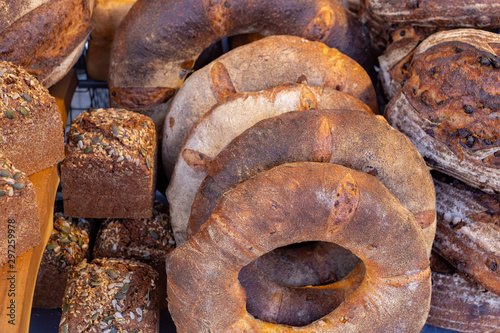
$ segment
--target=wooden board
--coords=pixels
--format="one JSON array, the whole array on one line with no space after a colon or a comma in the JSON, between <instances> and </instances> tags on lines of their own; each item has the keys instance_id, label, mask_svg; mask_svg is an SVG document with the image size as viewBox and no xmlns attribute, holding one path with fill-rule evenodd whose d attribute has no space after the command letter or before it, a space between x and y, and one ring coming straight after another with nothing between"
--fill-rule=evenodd
<instances>
[{"instance_id":1,"label":"wooden board","mask_svg":"<svg viewBox=\"0 0 500 333\"><path fill-rule=\"evenodd\" d=\"M55 198L60 179L56 165L29 177L35 188L41 226L41 243L32 249L15 259L15 268L13 269L6 264L0 268L0 332L19 333L28 333L31 313L32 301L39 266L46 245L52 231L53 221L53 210ZM67 112L69 108L72 96L76 88L77 81L75 72L71 71L66 77L49 90L55 98L61 112L64 125L67 120ZM10 284L6 279L13 276L15 280L15 295L9 294Z\"/></svg>"}]
</instances>

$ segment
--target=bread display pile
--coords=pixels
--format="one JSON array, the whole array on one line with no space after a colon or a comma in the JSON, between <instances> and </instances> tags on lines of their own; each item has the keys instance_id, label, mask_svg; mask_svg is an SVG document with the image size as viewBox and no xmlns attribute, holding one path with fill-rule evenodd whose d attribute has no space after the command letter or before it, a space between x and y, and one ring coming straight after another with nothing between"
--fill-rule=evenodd
<instances>
[{"instance_id":1,"label":"bread display pile","mask_svg":"<svg viewBox=\"0 0 500 333\"><path fill-rule=\"evenodd\" d=\"M237 0L25 0L0 3L0 237L0 264L8 262L9 221L16 220L17 256L41 243L39 209L30 176L58 164L64 208L54 215L54 225L40 267L34 301L37 307L61 308L60 332L159 333L159 309L168 309L177 332L420 332L426 324L463 332L500 332L500 37L494 31L500 27L500 5L494 1L439 1ZM92 30L86 61L88 75L109 84L110 106L86 110L72 120L65 138L59 109L46 89L61 79L74 64ZM224 54L198 69L194 65L201 52L220 39ZM235 49L226 37L252 36Z\"/></svg>"}]
</instances>

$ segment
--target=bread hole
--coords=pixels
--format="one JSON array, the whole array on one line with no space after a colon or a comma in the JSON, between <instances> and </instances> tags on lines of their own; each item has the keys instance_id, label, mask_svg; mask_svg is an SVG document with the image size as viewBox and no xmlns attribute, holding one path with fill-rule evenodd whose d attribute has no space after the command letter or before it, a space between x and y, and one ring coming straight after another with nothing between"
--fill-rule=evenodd
<instances>
[{"instance_id":1,"label":"bread hole","mask_svg":"<svg viewBox=\"0 0 500 333\"><path fill-rule=\"evenodd\" d=\"M358 265L360 259L350 251L336 244L324 242L305 242L290 245L276 249L258 258L243 268L239 273L239 281L245 290L247 297L247 311L254 317L267 322L295 326L304 326L327 315L340 305L360 284L363 278L359 278L355 281L347 283L349 290L347 291L342 287L336 290L323 288L319 289L299 288L309 286L323 286L340 281L347 277L351 278L353 274L349 275Z\"/></svg>"}]
</instances>

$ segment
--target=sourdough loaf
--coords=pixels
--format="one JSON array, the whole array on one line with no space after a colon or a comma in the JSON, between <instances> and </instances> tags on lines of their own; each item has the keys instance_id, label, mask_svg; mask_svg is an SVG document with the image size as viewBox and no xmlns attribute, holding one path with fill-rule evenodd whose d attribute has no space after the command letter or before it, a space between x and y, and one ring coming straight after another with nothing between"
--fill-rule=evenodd
<instances>
[{"instance_id":1,"label":"sourdough loaf","mask_svg":"<svg viewBox=\"0 0 500 333\"><path fill-rule=\"evenodd\" d=\"M1 134L0 141L0 150L15 165L28 175L41 171L58 163L64 158L64 126L62 122L61 115L55 100L48 92L36 79L21 68L10 63L0 61L0 130Z\"/></svg>"},{"instance_id":2,"label":"sourdough loaf","mask_svg":"<svg viewBox=\"0 0 500 333\"><path fill-rule=\"evenodd\" d=\"M21 1L9 1L0 3L0 18L4 19L0 25L0 59L12 62L25 68L31 74L36 76L44 87L49 87L58 81L69 71L80 55L82 51L87 38L92 28L90 20L95 0L23 0Z\"/></svg>"},{"instance_id":3,"label":"sourdough loaf","mask_svg":"<svg viewBox=\"0 0 500 333\"><path fill-rule=\"evenodd\" d=\"M72 217L99 218L151 218L155 194L156 142L154 123L146 116L133 112L121 109L91 109L78 115L73 121L67 136L66 157L60 166L62 191L65 215Z\"/></svg>"},{"instance_id":4,"label":"sourdough loaf","mask_svg":"<svg viewBox=\"0 0 500 333\"><path fill-rule=\"evenodd\" d=\"M386 115L391 125L405 134L416 146L430 167L455 177L471 185L488 192L500 191L499 150L500 140L500 117L498 113L500 83L498 79L500 72L500 59L498 55L500 38L495 34L469 29L460 29L432 35L418 46L410 66L410 74L403 87L386 107Z\"/></svg>"},{"instance_id":5,"label":"sourdough loaf","mask_svg":"<svg viewBox=\"0 0 500 333\"><path fill-rule=\"evenodd\" d=\"M15 264L15 258L21 255L38 244L40 241L40 228L39 213L35 195L35 190L33 185L25 173L16 168L10 160L0 152L0 217L2 218L0 230L0 266L6 263Z\"/></svg>"}]
</instances>

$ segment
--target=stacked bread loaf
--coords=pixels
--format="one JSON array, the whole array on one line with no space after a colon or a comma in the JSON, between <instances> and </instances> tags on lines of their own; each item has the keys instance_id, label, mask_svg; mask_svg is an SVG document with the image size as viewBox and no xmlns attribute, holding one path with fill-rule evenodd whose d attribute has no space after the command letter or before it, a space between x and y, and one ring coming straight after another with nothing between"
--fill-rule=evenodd
<instances>
[{"instance_id":1,"label":"stacked bread loaf","mask_svg":"<svg viewBox=\"0 0 500 333\"><path fill-rule=\"evenodd\" d=\"M459 274L448 280L447 294L440 289L434 295L431 308L430 322L443 327L468 332L496 332L488 318L497 318L496 310L500 305L500 272L498 268L500 257L498 216L500 182L498 164L499 149L498 144L500 126L498 114L498 98L500 70L499 52L500 40L497 34L473 29L457 29L433 34L411 50L399 63L392 57L398 48L383 56L387 64L392 64L392 69L383 72L390 88L400 86L398 90L386 89L395 94L385 109L390 124L402 132L413 142L428 164L434 171L437 204L438 222L434 250L455 267ZM456 298L463 311L476 319L470 320L455 309L446 312L441 309L444 303L450 303L450 298ZM475 307L479 307L485 301L472 295L481 293L484 288L490 292L488 297L490 306L476 314ZM471 296L464 301L463 293L465 289Z\"/></svg>"},{"instance_id":2,"label":"stacked bread loaf","mask_svg":"<svg viewBox=\"0 0 500 333\"><path fill-rule=\"evenodd\" d=\"M174 169L166 196L171 204L172 225L178 246L167 259L167 288L169 308L179 332L240 331L244 326L256 331L271 329L297 331L329 331L336 328L379 331L401 328L408 331L419 331L426 320L430 298L430 274L428 260L435 230L435 204L433 183L423 160L410 142L378 116L373 86L366 72L350 58L322 44L290 36L268 37L233 50L190 76L171 102L164 124L163 153L164 165ZM356 224L372 190L401 206L387 209L405 212L405 217L394 215L394 224L384 232L373 230L367 240L355 232ZM411 314L402 315L401 305L396 305L387 312L404 318L402 323L389 323L379 311L354 316L349 313L358 301L356 294L368 301L368 290L376 285L381 294L393 292L398 295L396 303L412 300ZM411 269L390 265L395 271L382 273L386 264L369 262L378 249L390 258L399 251L393 246L385 247L375 238L383 235L398 238L402 220L413 231L397 245L411 247L420 252L411 254ZM290 270L285 262L275 259L289 254L301 262L296 267L316 267L316 269ZM366 274L376 277L375 266L385 278L384 283L375 282L369 287L363 279ZM310 241L295 251L282 246ZM409 182L402 170L410 167L413 177ZM375 230L380 216L372 215ZM314 281L321 281L322 286L313 288ZM314 220L326 226L314 226ZM409 284L418 286L410 292ZM286 279L287 270L293 276Z\"/></svg>"}]
</instances>

